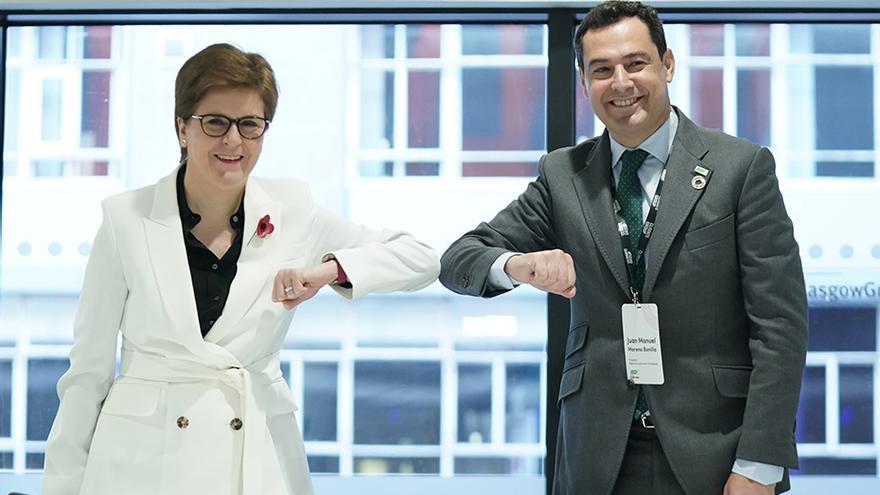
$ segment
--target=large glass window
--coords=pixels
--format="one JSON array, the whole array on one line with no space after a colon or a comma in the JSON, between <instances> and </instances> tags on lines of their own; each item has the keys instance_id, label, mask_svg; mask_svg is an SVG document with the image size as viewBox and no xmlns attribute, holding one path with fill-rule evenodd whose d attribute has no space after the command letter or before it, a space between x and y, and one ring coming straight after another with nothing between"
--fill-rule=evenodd
<instances>
[{"instance_id":1,"label":"large glass window","mask_svg":"<svg viewBox=\"0 0 880 495\"><path fill-rule=\"evenodd\" d=\"M360 90L363 100L360 121L360 151L357 156L359 177L441 176L453 179L464 177L533 177L537 172L535 163L545 148L545 27L538 25L381 25L361 27Z\"/></svg>"},{"instance_id":2,"label":"large glass window","mask_svg":"<svg viewBox=\"0 0 880 495\"><path fill-rule=\"evenodd\" d=\"M114 46L113 28L109 26L40 26L10 30L7 69L10 75L6 101L16 102L6 110L6 125L15 129L5 135L7 155L3 158L16 166L10 171L6 170L4 175L40 178L54 178L70 176L106 176L116 172L124 144L120 136L112 135L109 114L113 99L113 76L120 64L118 48Z\"/></svg>"},{"instance_id":3,"label":"large glass window","mask_svg":"<svg viewBox=\"0 0 880 495\"><path fill-rule=\"evenodd\" d=\"M40 472L47 431L58 406L53 386L65 368L82 274L100 218L99 200L112 194L152 183L172 170L179 154L172 129L173 79L183 60L209 43L225 41L265 55L277 72L282 96L256 175L306 179L320 203L360 223L405 228L442 251L454 238L507 205L536 173L536 160L545 152L548 46L545 24L430 24L17 26L6 29L0 292L0 483ZM665 32L678 61L671 101L697 122L771 147L806 269L811 334L797 429L802 475L859 474L877 486L880 462L880 342L880 244L873 232L880 206L878 72L880 25L825 23L667 24ZM543 487L547 323L544 295L523 288L489 301L457 297L436 286L414 294L372 297L351 303L324 292L298 310L283 352L283 371L300 406L298 419L312 472L345 478L360 474L515 475L517 490ZM604 129L578 88L576 115L576 141L599 135ZM795 480L796 488L823 494L823 485Z\"/></svg>"},{"instance_id":4,"label":"large glass window","mask_svg":"<svg viewBox=\"0 0 880 495\"><path fill-rule=\"evenodd\" d=\"M875 161L877 107L875 100L876 45L872 49L871 40L876 37L877 26L834 24L677 24L666 26L668 43L676 57L677 65L671 96L674 103L698 124L739 136L772 148L778 160L781 179L844 178L876 178ZM594 135L593 126L601 127L581 99L578 117L578 138L583 139Z\"/></svg>"},{"instance_id":5,"label":"large glass window","mask_svg":"<svg viewBox=\"0 0 880 495\"><path fill-rule=\"evenodd\" d=\"M44 444L58 405L54 384L66 368L81 277L100 218L99 200L111 194L147 185L172 172L179 152L172 126L174 76L185 59L211 42L229 42L264 55L276 71L282 95L255 175L307 179L318 202L360 223L406 229L440 250L520 192L535 173L534 162L544 152L546 37L544 25L412 25L230 26L55 26L8 28L6 132L4 153L2 259L0 291L0 468L19 473L42 470ZM505 300L486 302L455 296L437 285L413 294L371 297L351 303L326 290L297 310L283 354L284 372L300 407L299 420L312 472L345 475L390 473L452 476L456 473L541 476L544 454L545 297L523 289ZM488 195L468 190L470 177L508 177Z\"/></svg>"},{"instance_id":6,"label":"large glass window","mask_svg":"<svg viewBox=\"0 0 880 495\"><path fill-rule=\"evenodd\" d=\"M873 234L876 212L880 210L880 176L877 172L879 107L876 100L880 26L865 24L667 24L667 41L676 58L675 78L670 90L670 100L695 122L769 147L775 155L778 175L804 263L810 309L810 339L797 425L801 469L795 475L879 475L880 443L877 439L880 405L878 351L880 291L880 244ZM598 134L604 129L589 109L590 100L577 96L578 140Z\"/></svg>"}]
</instances>

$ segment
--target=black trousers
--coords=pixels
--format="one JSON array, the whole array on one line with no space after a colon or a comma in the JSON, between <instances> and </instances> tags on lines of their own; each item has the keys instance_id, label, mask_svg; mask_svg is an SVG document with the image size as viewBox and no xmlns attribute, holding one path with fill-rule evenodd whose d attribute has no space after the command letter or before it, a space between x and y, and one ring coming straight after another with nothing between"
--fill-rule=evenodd
<instances>
[{"instance_id":1,"label":"black trousers","mask_svg":"<svg viewBox=\"0 0 880 495\"><path fill-rule=\"evenodd\" d=\"M663 451L654 429L648 429L643 427L640 422L634 422L630 432L621 468L612 495L686 495L674 475Z\"/></svg>"}]
</instances>

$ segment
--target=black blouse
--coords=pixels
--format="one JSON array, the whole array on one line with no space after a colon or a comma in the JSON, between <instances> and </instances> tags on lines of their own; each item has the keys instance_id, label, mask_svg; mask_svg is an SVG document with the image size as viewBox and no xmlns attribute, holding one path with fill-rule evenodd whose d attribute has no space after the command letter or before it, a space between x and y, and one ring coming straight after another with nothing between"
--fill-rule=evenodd
<instances>
[{"instance_id":1,"label":"black blouse","mask_svg":"<svg viewBox=\"0 0 880 495\"><path fill-rule=\"evenodd\" d=\"M201 220L201 216L189 208L184 189L184 179L186 164L180 168L177 177L177 197L180 216L182 223L184 242L191 276L201 333L205 337L222 313L233 281L237 272L237 264L242 248L244 217L243 197L237 210L230 218L230 223L235 232L235 239L225 254L219 259L200 241L193 235L192 230Z\"/></svg>"}]
</instances>

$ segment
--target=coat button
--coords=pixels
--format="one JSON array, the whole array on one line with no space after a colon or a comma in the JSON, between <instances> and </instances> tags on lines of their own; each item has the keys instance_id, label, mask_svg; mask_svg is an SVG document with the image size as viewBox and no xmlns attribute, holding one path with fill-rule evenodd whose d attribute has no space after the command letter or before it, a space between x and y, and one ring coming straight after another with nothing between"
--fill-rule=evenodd
<instances>
[{"instance_id":1,"label":"coat button","mask_svg":"<svg viewBox=\"0 0 880 495\"><path fill-rule=\"evenodd\" d=\"M183 416L182 416L177 419L177 425L180 429L184 429L188 427L189 425L189 421L187 417Z\"/></svg>"},{"instance_id":2,"label":"coat button","mask_svg":"<svg viewBox=\"0 0 880 495\"><path fill-rule=\"evenodd\" d=\"M241 429L243 425L243 422L238 418L233 418L235 419L231 420L230 425L231 429L237 431Z\"/></svg>"}]
</instances>

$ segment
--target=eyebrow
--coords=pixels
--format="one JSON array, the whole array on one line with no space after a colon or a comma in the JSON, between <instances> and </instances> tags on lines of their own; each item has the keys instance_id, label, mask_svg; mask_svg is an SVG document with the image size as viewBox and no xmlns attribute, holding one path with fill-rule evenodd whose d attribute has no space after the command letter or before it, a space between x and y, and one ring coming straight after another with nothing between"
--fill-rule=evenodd
<instances>
[{"instance_id":1,"label":"eyebrow","mask_svg":"<svg viewBox=\"0 0 880 495\"><path fill-rule=\"evenodd\" d=\"M626 54L622 57L627 60L638 58L645 58L650 59L650 53L643 51L637 51ZM602 58L600 59L596 59L590 60L588 65L590 66L607 63L611 60L606 58Z\"/></svg>"}]
</instances>

